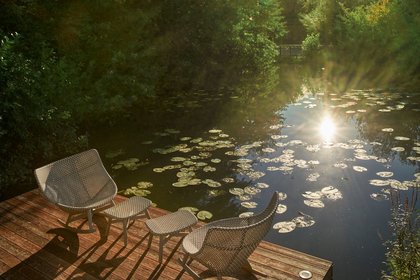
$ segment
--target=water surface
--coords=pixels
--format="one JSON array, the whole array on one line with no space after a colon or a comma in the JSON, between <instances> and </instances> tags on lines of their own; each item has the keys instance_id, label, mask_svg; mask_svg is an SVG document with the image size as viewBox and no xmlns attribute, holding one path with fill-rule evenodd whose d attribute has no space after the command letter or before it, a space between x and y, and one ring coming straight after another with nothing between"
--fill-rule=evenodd
<instances>
[{"instance_id":1,"label":"water surface","mask_svg":"<svg viewBox=\"0 0 420 280\"><path fill-rule=\"evenodd\" d=\"M145 195L162 208L174 211L182 207L193 207L200 211L208 211L213 215L211 220L239 215L246 212L259 212L265 206L273 191L281 192L281 207L275 217L273 228L266 237L268 241L334 261L334 278L339 279L379 279L385 257L384 241L390 237L388 222L390 218L390 191L399 191L402 196L410 194L419 180L420 140L419 95L400 92L350 91L344 93L309 90L307 84L303 83L287 92L280 90L262 96L244 97L228 90L186 92L184 97L162 98L149 112L138 112L137 116L114 124L112 128L98 129L91 136L91 145L98 149L122 193L128 195ZM296 218L303 219L306 223L299 222Z\"/></svg>"}]
</instances>

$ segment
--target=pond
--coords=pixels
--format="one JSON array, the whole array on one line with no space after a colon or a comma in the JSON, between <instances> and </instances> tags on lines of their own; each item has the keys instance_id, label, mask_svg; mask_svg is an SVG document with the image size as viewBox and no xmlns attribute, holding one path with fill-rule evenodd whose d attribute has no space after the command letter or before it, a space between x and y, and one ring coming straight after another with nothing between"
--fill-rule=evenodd
<instances>
[{"instance_id":1,"label":"pond","mask_svg":"<svg viewBox=\"0 0 420 280\"><path fill-rule=\"evenodd\" d=\"M379 279L384 266L385 254L384 241L391 237L388 226L391 205L390 192L397 189L402 195L411 195L420 179L420 95L398 92L353 90L342 93L330 91L311 90L308 84L303 82L292 87L282 88L261 96L246 97L229 90L204 91L200 90L186 92L184 96L158 99L155 106L146 112L140 111L134 116L115 122L112 127L98 128L90 134L90 146L98 149L109 171L117 183L121 194L146 196L163 209L174 211L182 207L193 207L200 218L205 221L254 213L264 208L273 191L280 191L280 205L274 220L273 228L266 237L268 241L334 261L334 278L339 279Z\"/></svg>"}]
</instances>

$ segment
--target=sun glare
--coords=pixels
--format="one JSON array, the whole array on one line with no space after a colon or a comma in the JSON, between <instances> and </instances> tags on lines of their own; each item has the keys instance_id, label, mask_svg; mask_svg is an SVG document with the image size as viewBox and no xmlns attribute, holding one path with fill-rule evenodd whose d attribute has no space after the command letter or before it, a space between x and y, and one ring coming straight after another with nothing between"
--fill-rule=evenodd
<instances>
[{"instance_id":1,"label":"sun glare","mask_svg":"<svg viewBox=\"0 0 420 280\"><path fill-rule=\"evenodd\" d=\"M335 135L336 130L336 126L335 124L329 115L326 115L322 120L319 127L319 132L322 139L326 142L331 142L333 139Z\"/></svg>"}]
</instances>

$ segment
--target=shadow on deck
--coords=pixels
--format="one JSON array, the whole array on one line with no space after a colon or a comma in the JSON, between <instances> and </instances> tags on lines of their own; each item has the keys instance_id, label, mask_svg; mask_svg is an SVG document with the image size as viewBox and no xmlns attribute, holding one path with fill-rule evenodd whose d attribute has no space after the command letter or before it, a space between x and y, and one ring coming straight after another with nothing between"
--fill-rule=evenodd
<instances>
[{"instance_id":1,"label":"shadow on deck","mask_svg":"<svg viewBox=\"0 0 420 280\"><path fill-rule=\"evenodd\" d=\"M97 215L93 219L98 231L87 234L78 234L68 229L63 228L58 219L65 219L66 214L45 200L34 190L0 203L0 279L192 279L187 273L183 273L177 259L182 257L181 243L182 237L172 237L165 246L163 264L158 263L158 240L154 239L151 248L147 249L149 234L142 219L136 221L129 229L128 245L124 247L121 227L118 223L112 226L108 237L105 236L106 222L105 218ZM238 279L301 279L298 275L300 270L310 270L314 276L310 279L332 279L332 263L328 261L263 241L249 259L252 266L258 273L254 275L244 273L240 275ZM164 215L167 211L152 207L150 213L152 217ZM202 271L201 277L208 277L203 267L193 262L193 268L197 271ZM117 203L125 198L118 196ZM83 228L88 226L82 223Z\"/></svg>"}]
</instances>

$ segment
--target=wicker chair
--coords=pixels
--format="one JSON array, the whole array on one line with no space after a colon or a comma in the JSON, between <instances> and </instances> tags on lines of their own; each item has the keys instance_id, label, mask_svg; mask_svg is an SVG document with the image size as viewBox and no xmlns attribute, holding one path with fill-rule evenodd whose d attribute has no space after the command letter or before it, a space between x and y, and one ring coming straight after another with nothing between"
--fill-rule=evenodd
<instances>
[{"instance_id":1,"label":"wicker chair","mask_svg":"<svg viewBox=\"0 0 420 280\"><path fill-rule=\"evenodd\" d=\"M217 275L218 279L222 279L222 275L233 276L242 268L252 271L248 258L271 228L273 218L277 208L278 202L278 193L275 191L266 209L259 214L250 217L242 218L230 218L216 221L205 225L187 235L183 241L183 248L186 254L183 260L179 260L184 269L195 279L201 279L199 275L193 271L189 265L193 260L197 261L209 269L209 272Z\"/></svg>"},{"instance_id":2,"label":"wicker chair","mask_svg":"<svg viewBox=\"0 0 420 280\"><path fill-rule=\"evenodd\" d=\"M64 211L68 212L68 218L64 225L68 226L71 221L87 216L89 228L89 232L94 231L92 220L93 212L109 206L114 205L113 199L117 192L117 186L104 167L97 150L93 149L67 157L39 168L34 171L41 194Z\"/></svg>"}]
</instances>

